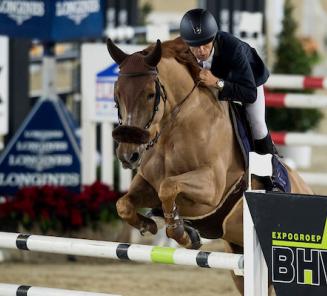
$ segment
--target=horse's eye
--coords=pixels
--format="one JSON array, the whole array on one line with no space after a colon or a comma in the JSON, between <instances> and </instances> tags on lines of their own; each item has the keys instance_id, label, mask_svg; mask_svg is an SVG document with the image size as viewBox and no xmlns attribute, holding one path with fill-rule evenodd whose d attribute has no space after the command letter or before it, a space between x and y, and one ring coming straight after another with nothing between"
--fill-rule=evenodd
<instances>
[{"instance_id":1,"label":"horse's eye","mask_svg":"<svg viewBox=\"0 0 327 296\"><path fill-rule=\"evenodd\" d=\"M147 98L149 99L147 100L150 100L154 98L155 94L154 93L150 93L152 94L149 94Z\"/></svg>"}]
</instances>

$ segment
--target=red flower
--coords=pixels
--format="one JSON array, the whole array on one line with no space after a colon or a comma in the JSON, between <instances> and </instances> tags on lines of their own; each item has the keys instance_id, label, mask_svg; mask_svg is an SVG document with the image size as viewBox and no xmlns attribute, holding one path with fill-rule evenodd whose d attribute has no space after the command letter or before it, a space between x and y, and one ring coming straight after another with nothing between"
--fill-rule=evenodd
<instances>
[{"instance_id":1,"label":"red flower","mask_svg":"<svg viewBox=\"0 0 327 296\"><path fill-rule=\"evenodd\" d=\"M13 202L12 198L8 198L8 197L4 199L3 203L0 203L0 219L4 219L8 217L13 210Z\"/></svg>"},{"instance_id":2,"label":"red flower","mask_svg":"<svg viewBox=\"0 0 327 296\"><path fill-rule=\"evenodd\" d=\"M50 229L59 230L63 230L76 229L90 222L94 225L100 221L110 221L118 216L115 208L115 204L121 193L113 191L110 187L100 182L96 182L92 185L84 186L81 194L73 193L63 187L49 186L38 187L34 186L23 188L17 192L15 197L11 198L6 198L4 203L0 205L0 219L6 218L10 217L16 219L16 222L21 223L25 226L32 227L34 223L39 223L46 231Z\"/></svg>"},{"instance_id":3,"label":"red flower","mask_svg":"<svg viewBox=\"0 0 327 296\"><path fill-rule=\"evenodd\" d=\"M34 204L32 198L31 200L27 198L23 198L21 199L17 199L13 201L13 206L12 204L13 210L15 213L20 214L24 215L24 214L28 215L30 219L35 219L36 214L33 206Z\"/></svg>"},{"instance_id":4,"label":"red flower","mask_svg":"<svg viewBox=\"0 0 327 296\"><path fill-rule=\"evenodd\" d=\"M56 204L55 207L55 213L60 217L67 217L69 216L68 201L67 199L59 199Z\"/></svg>"},{"instance_id":5,"label":"red flower","mask_svg":"<svg viewBox=\"0 0 327 296\"><path fill-rule=\"evenodd\" d=\"M44 220L50 220L50 216L49 212L45 209L42 209L41 214L41 218Z\"/></svg>"},{"instance_id":6,"label":"red flower","mask_svg":"<svg viewBox=\"0 0 327 296\"><path fill-rule=\"evenodd\" d=\"M83 224L83 220L81 212L74 208L73 207L71 214L71 222L73 226L82 226Z\"/></svg>"}]
</instances>

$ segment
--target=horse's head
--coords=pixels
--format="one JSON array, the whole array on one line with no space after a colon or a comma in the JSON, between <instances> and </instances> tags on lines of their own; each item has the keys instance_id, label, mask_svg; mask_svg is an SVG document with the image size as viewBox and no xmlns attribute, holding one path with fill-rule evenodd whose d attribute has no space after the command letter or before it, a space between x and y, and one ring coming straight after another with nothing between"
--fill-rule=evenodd
<instances>
[{"instance_id":1,"label":"horse's head","mask_svg":"<svg viewBox=\"0 0 327 296\"><path fill-rule=\"evenodd\" d=\"M163 115L163 108L160 108L161 99L164 95L163 90L158 78L157 66L161 58L161 44L159 40L154 48L149 53L145 55L139 52L129 55L125 53L115 45L109 38L107 44L109 53L113 59L120 67L119 77L115 85L115 99L118 110L119 121L119 125L113 132L113 137L119 144L117 151L117 155L124 167L133 169L139 166L141 161L141 157L155 133L155 126L161 119Z\"/></svg>"}]
</instances>

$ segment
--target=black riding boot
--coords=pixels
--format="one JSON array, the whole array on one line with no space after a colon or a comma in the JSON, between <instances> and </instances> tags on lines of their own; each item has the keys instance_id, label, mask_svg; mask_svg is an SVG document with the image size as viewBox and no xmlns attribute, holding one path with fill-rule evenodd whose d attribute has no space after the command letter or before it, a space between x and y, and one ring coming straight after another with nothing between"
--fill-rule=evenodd
<instances>
[{"instance_id":1,"label":"black riding boot","mask_svg":"<svg viewBox=\"0 0 327 296\"><path fill-rule=\"evenodd\" d=\"M265 138L258 140L254 140L254 146L255 152L257 152L259 154L273 154L271 155L277 154L277 151L272 141L270 134L268 132L268 134Z\"/></svg>"},{"instance_id":2,"label":"black riding boot","mask_svg":"<svg viewBox=\"0 0 327 296\"><path fill-rule=\"evenodd\" d=\"M266 190L269 191L284 191L281 187L276 181L276 171L274 165L278 161L277 156L278 156L278 152L273 142L269 133L268 134L265 138L258 140L254 140L254 149L256 153L261 154L272 154L274 159L273 160L273 173L272 177L266 177L260 178L264 184Z\"/></svg>"}]
</instances>

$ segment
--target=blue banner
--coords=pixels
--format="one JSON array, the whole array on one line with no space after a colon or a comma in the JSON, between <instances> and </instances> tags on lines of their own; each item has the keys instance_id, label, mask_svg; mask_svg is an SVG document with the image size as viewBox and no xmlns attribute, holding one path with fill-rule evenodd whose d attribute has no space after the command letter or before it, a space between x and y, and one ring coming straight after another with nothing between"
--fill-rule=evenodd
<instances>
[{"instance_id":1,"label":"blue banner","mask_svg":"<svg viewBox=\"0 0 327 296\"><path fill-rule=\"evenodd\" d=\"M9 143L0 158L0 195L13 194L21 187L50 185L63 186L75 191L80 191L80 148L75 133L76 128L71 117L61 102L45 100L46 101L39 101L34 107L18 131Z\"/></svg>"},{"instance_id":2,"label":"blue banner","mask_svg":"<svg viewBox=\"0 0 327 296\"><path fill-rule=\"evenodd\" d=\"M6 35L13 38L20 37L32 39L38 39L42 41L61 41L85 38L96 38L102 36L104 25L104 6L105 0L0 0L0 35Z\"/></svg>"}]
</instances>

